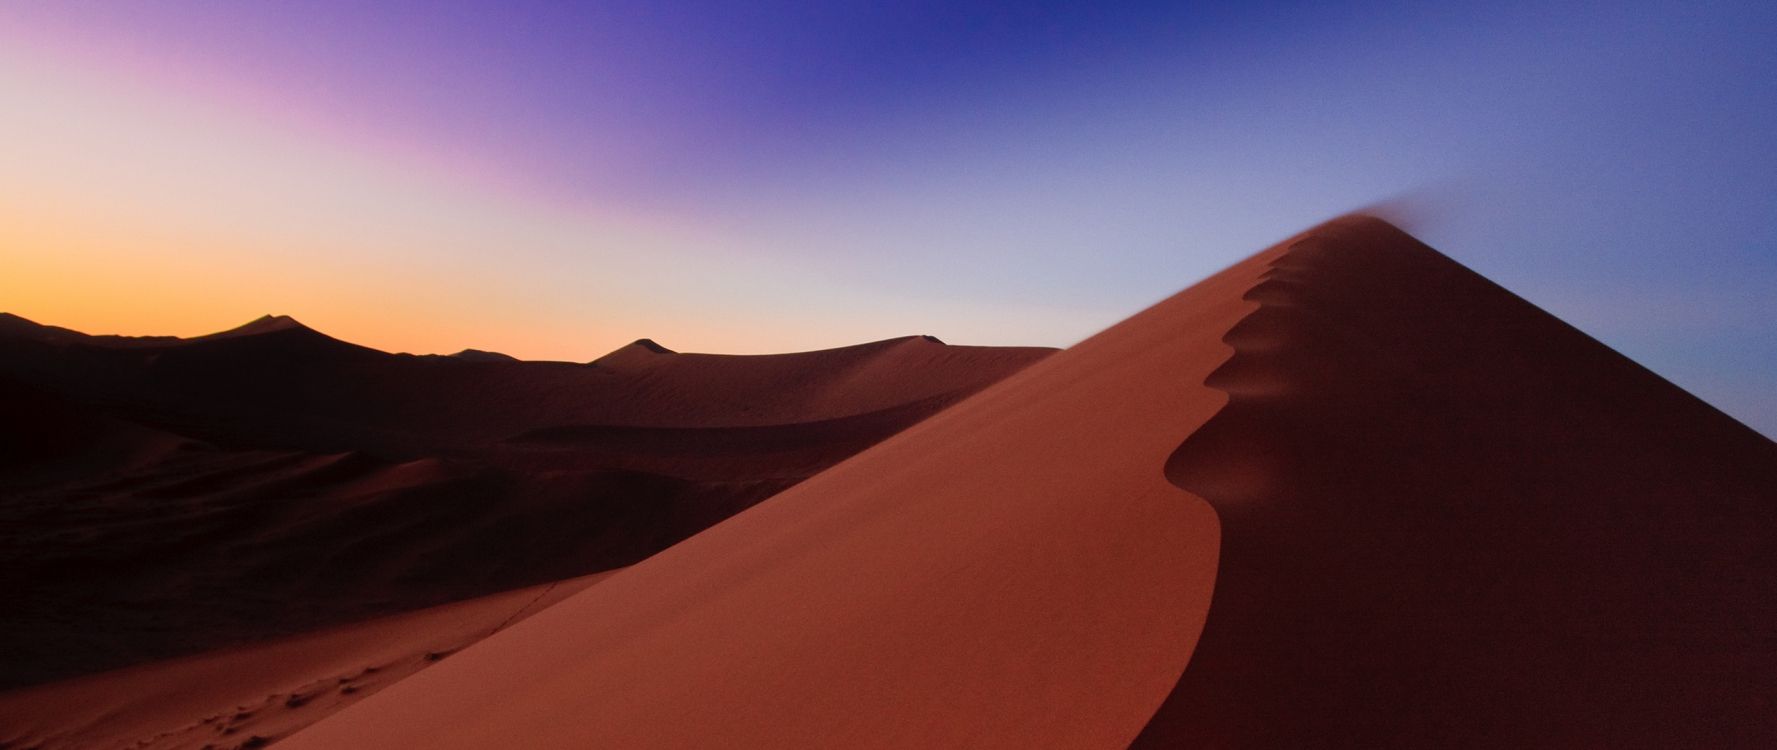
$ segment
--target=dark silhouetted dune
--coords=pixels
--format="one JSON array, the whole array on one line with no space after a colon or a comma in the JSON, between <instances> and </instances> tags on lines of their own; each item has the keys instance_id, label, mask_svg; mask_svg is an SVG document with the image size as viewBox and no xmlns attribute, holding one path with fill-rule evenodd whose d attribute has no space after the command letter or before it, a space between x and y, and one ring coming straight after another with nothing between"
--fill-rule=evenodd
<instances>
[{"instance_id":1,"label":"dark silhouetted dune","mask_svg":"<svg viewBox=\"0 0 1777 750\"><path fill-rule=\"evenodd\" d=\"M284 316L267 316L223 333L189 339L92 336L0 317L0 442L0 577L9 610L0 624L0 687L18 686L277 637L626 566L780 491L1048 354L1049 350L937 346L910 353L889 342L805 354L756 356L670 355L672 362L620 370L596 365L519 361L498 355L423 357L387 354L331 338Z\"/></svg>"},{"instance_id":2,"label":"dark silhouetted dune","mask_svg":"<svg viewBox=\"0 0 1777 750\"><path fill-rule=\"evenodd\" d=\"M881 411L917 401L952 402L1036 360L1046 349L948 346L922 336L822 351L777 355L675 354L649 342L629 345L591 364L508 361L500 358L391 355L333 339L285 317L267 316L230 331L190 339L97 337L38 326L12 316L0 330L0 373L84 400L108 404L119 413L186 434L228 443L320 451L367 450L398 458L483 447L532 430L567 425L700 428L792 424Z\"/></svg>"},{"instance_id":3,"label":"dark silhouetted dune","mask_svg":"<svg viewBox=\"0 0 1777 750\"><path fill-rule=\"evenodd\" d=\"M491 362L511 362L519 360L511 356L501 353L481 350L471 348L462 350L450 356L457 359L470 361Z\"/></svg>"},{"instance_id":4,"label":"dark silhouetted dune","mask_svg":"<svg viewBox=\"0 0 1777 750\"><path fill-rule=\"evenodd\" d=\"M152 462L171 452L190 445L191 441L108 415L102 411L0 375L0 414L4 414L8 424L0 433L0 491L96 476Z\"/></svg>"}]
</instances>

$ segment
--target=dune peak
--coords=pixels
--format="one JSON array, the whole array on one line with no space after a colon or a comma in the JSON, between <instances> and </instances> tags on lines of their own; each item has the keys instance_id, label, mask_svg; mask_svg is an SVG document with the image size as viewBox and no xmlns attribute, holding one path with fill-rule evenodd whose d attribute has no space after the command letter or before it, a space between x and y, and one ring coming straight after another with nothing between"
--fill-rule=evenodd
<instances>
[{"instance_id":1,"label":"dune peak","mask_svg":"<svg viewBox=\"0 0 1777 750\"><path fill-rule=\"evenodd\" d=\"M278 314L265 314L237 327L195 338L203 339L259 335L287 331L314 331L291 316Z\"/></svg>"},{"instance_id":2,"label":"dune peak","mask_svg":"<svg viewBox=\"0 0 1777 750\"><path fill-rule=\"evenodd\" d=\"M0 330L17 331L29 331L33 332L45 330L49 327L19 315L0 311Z\"/></svg>"},{"instance_id":3,"label":"dune peak","mask_svg":"<svg viewBox=\"0 0 1777 750\"><path fill-rule=\"evenodd\" d=\"M466 348L448 356L459 360L483 362L509 362L520 361L514 357L503 353L472 348Z\"/></svg>"},{"instance_id":4,"label":"dune peak","mask_svg":"<svg viewBox=\"0 0 1777 750\"><path fill-rule=\"evenodd\" d=\"M641 338L593 360L593 364L610 367L642 366L659 361L658 356L677 354L674 350L669 349L648 338Z\"/></svg>"}]
</instances>

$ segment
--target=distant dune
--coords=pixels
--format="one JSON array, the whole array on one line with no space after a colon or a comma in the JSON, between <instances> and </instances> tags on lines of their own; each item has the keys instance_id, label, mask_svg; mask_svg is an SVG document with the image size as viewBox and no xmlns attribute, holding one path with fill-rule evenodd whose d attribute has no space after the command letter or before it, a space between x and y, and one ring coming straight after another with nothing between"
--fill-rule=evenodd
<instances>
[{"instance_id":1,"label":"distant dune","mask_svg":"<svg viewBox=\"0 0 1777 750\"><path fill-rule=\"evenodd\" d=\"M0 688L31 684L475 597L628 565L782 490L1048 354L1051 350L947 346L917 336L819 352L757 356L651 353L648 361L522 362L481 352L438 358L392 355L335 340L284 316L267 316L226 332L196 338L91 336L0 314L0 538L0 589L7 591L7 614L0 622Z\"/></svg>"},{"instance_id":2,"label":"distant dune","mask_svg":"<svg viewBox=\"0 0 1777 750\"><path fill-rule=\"evenodd\" d=\"M51 643L58 623L103 646L135 597L182 591L172 617L201 630L213 615L204 592L250 590L392 616L0 694L0 742L23 746L261 746L286 748L687 747L1777 747L1777 445L1381 220L1353 215L1294 236L1061 353L950 347L923 336L775 358L679 354L644 338L588 365L378 354L282 323L247 336L100 345L68 332L0 319L7 401L60 440L5 476L21 477L3 506L22 543L8 546L37 628L7 643ZM162 578L106 589L99 573L171 559L205 583L179 588ZM375 612L376 592L446 592L454 604L413 595ZM89 586L109 593L108 610L54 595ZM257 437L281 446L220 449ZM231 634L258 620L233 613ZM131 552L94 563L92 550Z\"/></svg>"}]
</instances>

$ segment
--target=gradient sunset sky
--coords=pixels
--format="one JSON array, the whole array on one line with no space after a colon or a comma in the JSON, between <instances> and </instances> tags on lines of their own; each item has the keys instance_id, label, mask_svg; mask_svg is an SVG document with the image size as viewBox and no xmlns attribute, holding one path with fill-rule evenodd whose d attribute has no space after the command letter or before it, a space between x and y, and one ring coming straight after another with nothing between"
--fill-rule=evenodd
<instances>
[{"instance_id":1,"label":"gradient sunset sky","mask_svg":"<svg viewBox=\"0 0 1777 750\"><path fill-rule=\"evenodd\" d=\"M1777 425L1777 3L1323 3L613 2L0 2L0 310L95 333L193 335L228 328L264 313L290 314L334 336L393 351L448 352L472 346L527 357L585 361L643 335L682 351L755 352L812 349L922 332L956 343L1067 345L1289 234L1346 211L1385 203L1421 238L1771 436Z\"/></svg>"}]
</instances>

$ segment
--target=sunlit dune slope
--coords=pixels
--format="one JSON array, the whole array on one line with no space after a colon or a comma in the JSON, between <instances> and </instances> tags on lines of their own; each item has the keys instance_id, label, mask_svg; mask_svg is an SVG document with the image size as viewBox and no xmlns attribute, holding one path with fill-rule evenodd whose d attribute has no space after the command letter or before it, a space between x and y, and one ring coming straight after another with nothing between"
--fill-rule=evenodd
<instances>
[{"instance_id":1,"label":"sunlit dune slope","mask_svg":"<svg viewBox=\"0 0 1777 750\"><path fill-rule=\"evenodd\" d=\"M1183 671L1212 592L1219 528L1208 504L1168 482L1162 468L1177 445L1217 412L1227 397L1202 383L1231 353L1220 337L1256 306L1241 295L1258 281L1272 253L1260 256L1047 360L451 659L287 740L294 747L604 747L1103 746L1129 743Z\"/></svg>"}]
</instances>

